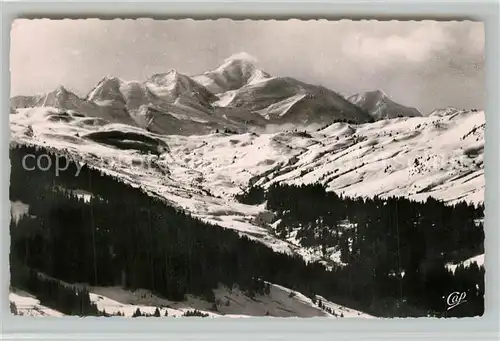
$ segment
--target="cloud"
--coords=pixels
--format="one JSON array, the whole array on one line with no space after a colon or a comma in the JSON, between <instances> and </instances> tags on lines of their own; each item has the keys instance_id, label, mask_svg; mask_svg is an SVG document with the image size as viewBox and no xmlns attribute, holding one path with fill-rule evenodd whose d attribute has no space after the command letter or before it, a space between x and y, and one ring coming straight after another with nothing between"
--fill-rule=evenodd
<instances>
[{"instance_id":1,"label":"cloud","mask_svg":"<svg viewBox=\"0 0 500 341\"><path fill-rule=\"evenodd\" d=\"M240 53L236 53L225 59L225 62L233 60L244 60L253 63L257 63L258 61L259 60L255 57L246 52L238 52Z\"/></svg>"},{"instance_id":2,"label":"cloud","mask_svg":"<svg viewBox=\"0 0 500 341\"><path fill-rule=\"evenodd\" d=\"M371 34L368 32L351 34L343 42L342 49L347 57L365 61L380 66L389 66L395 62L400 63L408 62L411 63L422 63L427 61L433 57L437 52L448 49L455 41L453 36L439 23L423 23L418 25L415 29L406 34L398 34L397 30L391 34L386 36L377 36L376 31Z\"/></svg>"}]
</instances>

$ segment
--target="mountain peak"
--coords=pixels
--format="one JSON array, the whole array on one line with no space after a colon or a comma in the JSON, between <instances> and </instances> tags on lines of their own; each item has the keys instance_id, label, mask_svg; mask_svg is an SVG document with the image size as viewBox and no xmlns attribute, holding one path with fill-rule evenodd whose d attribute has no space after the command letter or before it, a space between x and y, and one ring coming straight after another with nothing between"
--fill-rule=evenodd
<instances>
[{"instance_id":1,"label":"mountain peak","mask_svg":"<svg viewBox=\"0 0 500 341\"><path fill-rule=\"evenodd\" d=\"M45 97L50 96L52 96L56 98L77 97L79 97L74 93L66 88L62 85L60 85L57 87L52 91L44 95Z\"/></svg>"},{"instance_id":2,"label":"mountain peak","mask_svg":"<svg viewBox=\"0 0 500 341\"><path fill-rule=\"evenodd\" d=\"M68 92L68 90L62 85L58 85L60 86L56 87L55 92Z\"/></svg>"},{"instance_id":3,"label":"mountain peak","mask_svg":"<svg viewBox=\"0 0 500 341\"><path fill-rule=\"evenodd\" d=\"M112 76L105 76L100 80L94 88L90 91L86 97L86 99L93 102L100 101L105 99L116 98L121 97L120 86L125 83L123 80L118 77Z\"/></svg>"},{"instance_id":4,"label":"mountain peak","mask_svg":"<svg viewBox=\"0 0 500 341\"><path fill-rule=\"evenodd\" d=\"M194 80L206 87L210 91L213 93L220 93L241 88L246 85L255 83L272 77L269 74L258 68L253 64L258 59L244 52L240 52L232 55L224 60L224 62L214 69L194 77Z\"/></svg>"},{"instance_id":5,"label":"mountain peak","mask_svg":"<svg viewBox=\"0 0 500 341\"><path fill-rule=\"evenodd\" d=\"M51 94L57 97L60 96L64 96L71 92L67 90L64 86L60 85L59 86L54 89L54 90L49 93L45 94L47 95L51 95Z\"/></svg>"},{"instance_id":6,"label":"mountain peak","mask_svg":"<svg viewBox=\"0 0 500 341\"><path fill-rule=\"evenodd\" d=\"M234 70L238 70L243 73L259 72L264 73L265 72L257 68L254 64L258 62L257 58L245 52L241 52L232 55L224 60L220 65L213 70L208 72L234 72Z\"/></svg>"},{"instance_id":7,"label":"mountain peak","mask_svg":"<svg viewBox=\"0 0 500 341\"><path fill-rule=\"evenodd\" d=\"M399 117L408 117L423 116L417 109L411 107L407 107L395 102L382 90L373 90L366 92L355 94L347 98L347 100L367 111L371 116L377 120L394 118Z\"/></svg>"},{"instance_id":8,"label":"mountain peak","mask_svg":"<svg viewBox=\"0 0 500 341\"><path fill-rule=\"evenodd\" d=\"M105 76L100 80L98 84L101 83L106 83L110 82L112 83L119 84L124 82L121 78L114 76L106 75L108 76Z\"/></svg>"},{"instance_id":9,"label":"mountain peak","mask_svg":"<svg viewBox=\"0 0 500 341\"><path fill-rule=\"evenodd\" d=\"M374 97L380 100L386 99L390 99L390 97L382 90L378 89L376 90L368 91L364 93L364 96L373 98Z\"/></svg>"},{"instance_id":10,"label":"mountain peak","mask_svg":"<svg viewBox=\"0 0 500 341\"><path fill-rule=\"evenodd\" d=\"M157 73L151 76L148 80L150 82L160 85L168 85L174 82L177 82L180 78L184 78L185 76L180 73L176 70L174 69L170 69L170 70L164 73Z\"/></svg>"},{"instance_id":11,"label":"mountain peak","mask_svg":"<svg viewBox=\"0 0 500 341\"><path fill-rule=\"evenodd\" d=\"M240 52L232 55L224 60L224 63L234 61L245 61L249 63L255 63L259 60L257 58L245 52Z\"/></svg>"},{"instance_id":12,"label":"mountain peak","mask_svg":"<svg viewBox=\"0 0 500 341\"><path fill-rule=\"evenodd\" d=\"M376 94L380 96L389 97L383 90L379 89L371 91L375 94Z\"/></svg>"},{"instance_id":13,"label":"mountain peak","mask_svg":"<svg viewBox=\"0 0 500 341\"><path fill-rule=\"evenodd\" d=\"M180 73L175 69L170 69L166 74L174 76L176 76L176 77L180 75Z\"/></svg>"}]
</instances>

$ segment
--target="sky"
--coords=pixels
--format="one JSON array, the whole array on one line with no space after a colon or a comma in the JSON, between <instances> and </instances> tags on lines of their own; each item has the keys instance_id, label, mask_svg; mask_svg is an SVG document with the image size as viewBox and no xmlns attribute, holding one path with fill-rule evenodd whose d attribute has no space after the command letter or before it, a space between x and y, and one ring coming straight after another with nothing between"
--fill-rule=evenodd
<instances>
[{"instance_id":1,"label":"sky","mask_svg":"<svg viewBox=\"0 0 500 341\"><path fill-rule=\"evenodd\" d=\"M10 61L11 81L11 95L28 95L51 91L60 85L84 97L103 76L116 76L128 80L146 80L150 75L174 69L189 75L195 75L214 68L230 56L243 52L252 56L256 66L275 76L289 76L308 83L323 85L346 96L365 91L381 89L393 100L404 105L415 107L425 114L435 109L452 106L459 108L484 108L485 97L484 48L485 41L483 23L467 21L446 22L426 21L337 21L315 20L261 21L251 20L233 21L228 19L195 21L190 19L182 20L114 20L80 19L76 20L18 19L12 24Z\"/></svg>"}]
</instances>

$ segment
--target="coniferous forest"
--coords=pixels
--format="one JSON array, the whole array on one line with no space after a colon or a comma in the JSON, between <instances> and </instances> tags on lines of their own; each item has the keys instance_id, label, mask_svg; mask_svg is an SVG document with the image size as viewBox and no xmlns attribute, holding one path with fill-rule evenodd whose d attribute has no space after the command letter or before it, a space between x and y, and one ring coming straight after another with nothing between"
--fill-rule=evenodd
<instances>
[{"instance_id":1,"label":"coniferous forest","mask_svg":"<svg viewBox=\"0 0 500 341\"><path fill-rule=\"evenodd\" d=\"M75 175L77 168L73 162L56 177L54 167L57 153L47 148L14 144L10 150L11 171L10 200L29 204L29 213L11 224L11 285L27 289L56 309L72 314L88 315L99 314L88 299L88 292L83 289L70 292L36 275L38 273L67 282L103 286L121 285L128 289L144 288L170 300L183 300L186 294L193 294L214 302L213 290L220 284L236 285L250 293L267 293L265 281L282 285L311 297L318 294L332 301L382 317L409 316L477 316L484 312L484 268L474 264L467 268L458 267L454 273L446 269L445 263L460 261L484 252L483 247L484 236L482 222L484 208L463 203L452 206L432 199L420 204L403 198L377 199L344 198L326 191L321 185L297 186L275 185L268 189L253 188L238 200L252 204L266 202L267 208L275 213L280 221L275 230L276 235L286 238L295 230L302 246L339 247L343 264L328 270L321 263L306 263L303 258L275 252L265 245L241 236L237 232L206 223L170 206L163 200L86 165ZM37 168L31 171L23 169L22 160L26 154L48 155L52 168L45 171ZM467 291L467 302L447 312L444 297L455 291ZM77 197L72 191L77 189L93 193L89 201Z\"/></svg>"}]
</instances>

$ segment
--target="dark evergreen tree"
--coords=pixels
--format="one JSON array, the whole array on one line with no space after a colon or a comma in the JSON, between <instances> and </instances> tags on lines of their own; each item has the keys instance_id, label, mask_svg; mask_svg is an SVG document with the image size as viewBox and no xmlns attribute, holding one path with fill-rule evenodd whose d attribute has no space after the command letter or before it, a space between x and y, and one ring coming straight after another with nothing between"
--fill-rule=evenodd
<instances>
[{"instance_id":1,"label":"dark evergreen tree","mask_svg":"<svg viewBox=\"0 0 500 341\"><path fill-rule=\"evenodd\" d=\"M138 307L134 313L133 313L132 317L139 317L143 316L143 315L140 309Z\"/></svg>"}]
</instances>

